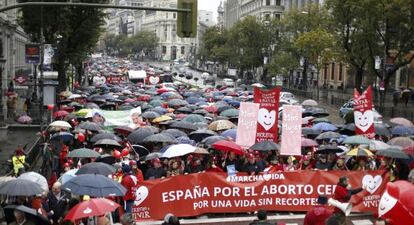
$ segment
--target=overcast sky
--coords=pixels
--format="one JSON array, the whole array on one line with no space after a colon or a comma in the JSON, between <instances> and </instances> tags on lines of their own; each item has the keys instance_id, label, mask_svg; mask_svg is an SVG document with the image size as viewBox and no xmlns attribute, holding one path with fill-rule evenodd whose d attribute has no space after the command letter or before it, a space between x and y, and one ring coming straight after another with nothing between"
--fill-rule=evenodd
<instances>
[{"instance_id":1,"label":"overcast sky","mask_svg":"<svg viewBox=\"0 0 414 225\"><path fill-rule=\"evenodd\" d=\"M221 0L198 0L198 9L201 10L205 10L212 11L214 12L213 17L214 21L218 22L217 21L217 9L219 5Z\"/></svg>"}]
</instances>

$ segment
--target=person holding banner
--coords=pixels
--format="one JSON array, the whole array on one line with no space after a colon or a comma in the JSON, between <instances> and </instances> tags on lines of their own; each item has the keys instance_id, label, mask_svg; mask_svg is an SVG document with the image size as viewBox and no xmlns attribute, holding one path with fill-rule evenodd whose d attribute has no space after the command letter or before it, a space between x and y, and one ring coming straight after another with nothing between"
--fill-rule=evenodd
<instances>
[{"instance_id":1,"label":"person holding banner","mask_svg":"<svg viewBox=\"0 0 414 225\"><path fill-rule=\"evenodd\" d=\"M352 196L353 195L357 194L363 190L363 188L360 188L352 189L351 185L349 183L349 179L347 176L343 176L341 177L340 177L336 187L334 191L334 194L333 199L334 199L342 203L348 203ZM339 208L335 207L334 212L335 214L339 214L344 215L344 213Z\"/></svg>"}]
</instances>

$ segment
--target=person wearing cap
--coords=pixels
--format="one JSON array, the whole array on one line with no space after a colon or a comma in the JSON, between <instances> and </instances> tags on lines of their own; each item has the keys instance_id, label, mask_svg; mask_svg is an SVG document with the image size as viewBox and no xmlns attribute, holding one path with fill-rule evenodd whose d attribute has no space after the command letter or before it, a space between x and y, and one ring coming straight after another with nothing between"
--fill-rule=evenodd
<instances>
[{"instance_id":1,"label":"person wearing cap","mask_svg":"<svg viewBox=\"0 0 414 225\"><path fill-rule=\"evenodd\" d=\"M124 208L125 212L130 213L131 213L133 204L135 199L134 191L138 184L138 181L135 175L132 174L131 168L128 164L123 164L122 167L123 174L124 174L122 178L121 185L124 186L127 191L125 195L123 196L124 204Z\"/></svg>"},{"instance_id":2,"label":"person wearing cap","mask_svg":"<svg viewBox=\"0 0 414 225\"><path fill-rule=\"evenodd\" d=\"M256 175L260 172L261 172L259 165L257 164L255 155L252 153L251 153L247 155L247 162L243 165L242 170L242 172L245 172L249 174L250 175Z\"/></svg>"},{"instance_id":3,"label":"person wearing cap","mask_svg":"<svg viewBox=\"0 0 414 225\"><path fill-rule=\"evenodd\" d=\"M327 205L328 198L325 196L319 195L317 201L318 205L314 206L312 209L307 212L304 221L303 225L325 225L325 221L332 215L333 211L328 208Z\"/></svg>"},{"instance_id":4,"label":"person wearing cap","mask_svg":"<svg viewBox=\"0 0 414 225\"><path fill-rule=\"evenodd\" d=\"M24 212L18 210L14 210L13 213L15 220L15 221L9 224L14 225L35 225L35 223L29 220L28 221Z\"/></svg>"},{"instance_id":5,"label":"person wearing cap","mask_svg":"<svg viewBox=\"0 0 414 225\"><path fill-rule=\"evenodd\" d=\"M166 172L164 168L162 166L161 160L157 158L151 161L152 165L146 172L145 174L145 178L146 180L150 179L149 180L161 178L165 178L166 176Z\"/></svg>"},{"instance_id":6,"label":"person wearing cap","mask_svg":"<svg viewBox=\"0 0 414 225\"><path fill-rule=\"evenodd\" d=\"M248 225L273 225L274 223L269 222L267 219L267 212L264 210L259 210L257 213L257 217L258 219L253 221Z\"/></svg>"}]
</instances>

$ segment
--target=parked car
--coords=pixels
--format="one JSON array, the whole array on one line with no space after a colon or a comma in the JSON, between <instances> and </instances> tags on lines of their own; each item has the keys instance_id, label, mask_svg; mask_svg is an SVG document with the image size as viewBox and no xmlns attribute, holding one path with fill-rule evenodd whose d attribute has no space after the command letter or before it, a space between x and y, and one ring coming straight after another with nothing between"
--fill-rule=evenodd
<instances>
[{"instance_id":1,"label":"parked car","mask_svg":"<svg viewBox=\"0 0 414 225\"><path fill-rule=\"evenodd\" d=\"M230 87L234 87L235 83L232 79L228 78L224 78L222 81L222 85L225 86Z\"/></svg>"},{"instance_id":2,"label":"parked car","mask_svg":"<svg viewBox=\"0 0 414 225\"><path fill-rule=\"evenodd\" d=\"M295 97L292 93L288 92L280 92L280 100L284 100L289 102L289 103L293 105L294 104L298 104L298 99L297 101Z\"/></svg>"},{"instance_id":3,"label":"parked car","mask_svg":"<svg viewBox=\"0 0 414 225\"><path fill-rule=\"evenodd\" d=\"M354 103L353 99L351 99L343 105L339 110L339 116L342 118L344 118L347 113L353 110L354 104ZM383 122L383 118L381 114L376 111L374 107L373 109L374 117L374 123L381 123Z\"/></svg>"}]
</instances>

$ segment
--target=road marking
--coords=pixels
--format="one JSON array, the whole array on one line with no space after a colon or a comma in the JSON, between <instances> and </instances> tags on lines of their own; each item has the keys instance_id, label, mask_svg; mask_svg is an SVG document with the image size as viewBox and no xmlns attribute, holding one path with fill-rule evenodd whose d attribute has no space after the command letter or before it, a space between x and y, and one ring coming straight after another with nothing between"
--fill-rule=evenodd
<instances>
[{"instance_id":1,"label":"road marking","mask_svg":"<svg viewBox=\"0 0 414 225\"><path fill-rule=\"evenodd\" d=\"M369 220L363 219L365 220L352 220L352 223L356 225L373 225L373 223Z\"/></svg>"}]
</instances>

